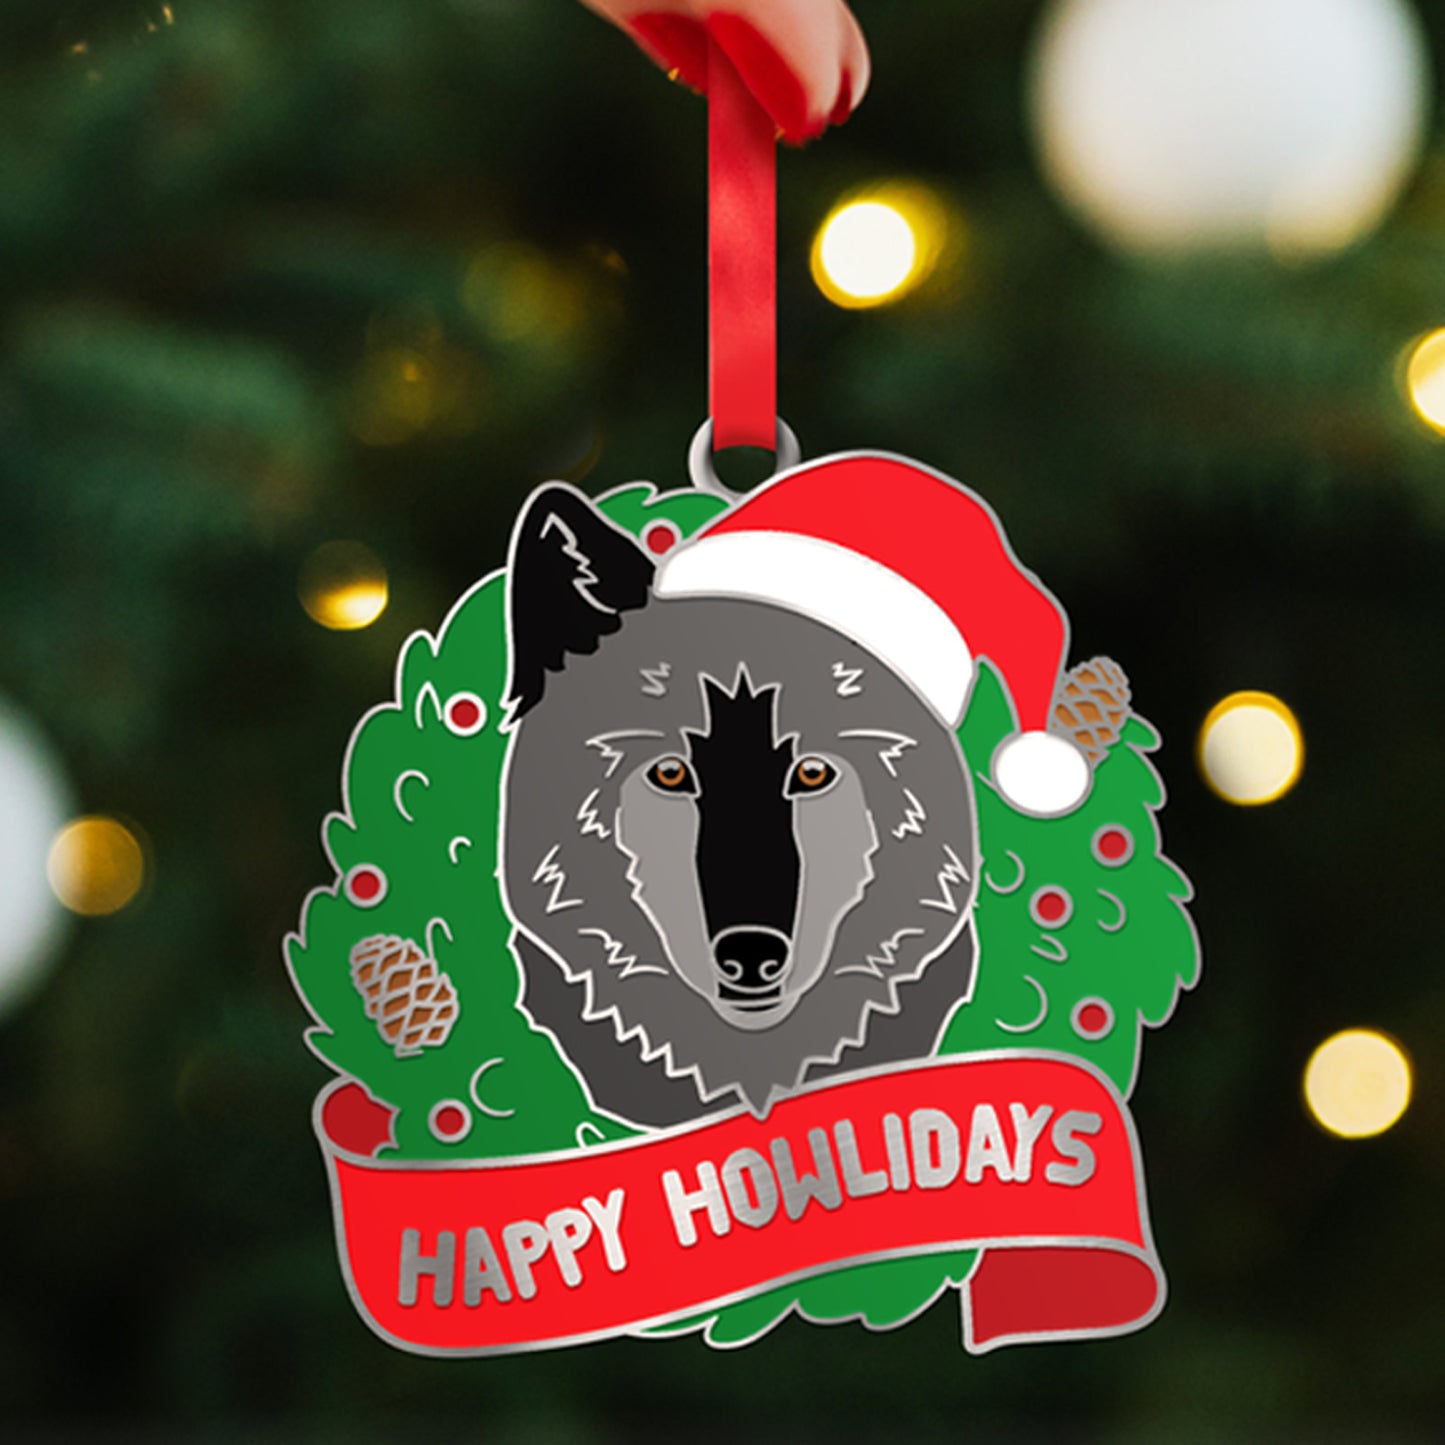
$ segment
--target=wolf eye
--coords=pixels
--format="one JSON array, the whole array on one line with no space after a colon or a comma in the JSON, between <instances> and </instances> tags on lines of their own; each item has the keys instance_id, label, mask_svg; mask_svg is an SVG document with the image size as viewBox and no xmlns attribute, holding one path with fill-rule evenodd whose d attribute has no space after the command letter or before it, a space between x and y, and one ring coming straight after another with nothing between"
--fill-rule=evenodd
<instances>
[{"instance_id":1,"label":"wolf eye","mask_svg":"<svg viewBox=\"0 0 1445 1445\"><path fill-rule=\"evenodd\" d=\"M684 760L674 755L657 761L646 773L647 780L664 793L689 795L697 793L698 789L692 770Z\"/></svg>"},{"instance_id":2,"label":"wolf eye","mask_svg":"<svg viewBox=\"0 0 1445 1445\"><path fill-rule=\"evenodd\" d=\"M811 756L801 759L792 769L786 791L789 796L802 796L818 794L828 788L837 777L837 770L822 758Z\"/></svg>"}]
</instances>

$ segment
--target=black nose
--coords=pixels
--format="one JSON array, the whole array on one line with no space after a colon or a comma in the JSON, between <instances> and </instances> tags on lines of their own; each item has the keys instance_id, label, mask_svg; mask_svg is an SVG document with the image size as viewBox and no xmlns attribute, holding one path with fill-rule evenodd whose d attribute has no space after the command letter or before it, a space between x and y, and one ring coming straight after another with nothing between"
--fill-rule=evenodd
<instances>
[{"instance_id":1,"label":"black nose","mask_svg":"<svg viewBox=\"0 0 1445 1445\"><path fill-rule=\"evenodd\" d=\"M790 946L787 939L772 929L738 927L725 930L713 942L714 964L719 977L719 999L741 1004L768 1006L779 999L790 964Z\"/></svg>"}]
</instances>

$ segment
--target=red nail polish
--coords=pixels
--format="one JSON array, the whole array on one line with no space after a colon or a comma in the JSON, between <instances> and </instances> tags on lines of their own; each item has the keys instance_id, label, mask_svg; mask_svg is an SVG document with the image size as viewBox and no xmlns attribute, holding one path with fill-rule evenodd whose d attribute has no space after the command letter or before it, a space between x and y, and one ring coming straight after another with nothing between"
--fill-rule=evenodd
<instances>
[{"instance_id":1,"label":"red nail polish","mask_svg":"<svg viewBox=\"0 0 1445 1445\"><path fill-rule=\"evenodd\" d=\"M658 62L666 70L676 72L679 79L701 93L706 90L708 38L702 23L687 17L663 13L650 13L635 17L629 22L631 31L636 39Z\"/></svg>"},{"instance_id":2,"label":"red nail polish","mask_svg":"<svg viewBox=\"0 0 1445 1445\"><path fill-rule=\"evenodd\" d=\"M772 118L788 142L800 144L821 134L825 124L810 117L806 91L801 81L770 41L751 23L737 16L715 14L707 23L709 32L737 69L751 92Z\"/></svg>"}]
</instances>

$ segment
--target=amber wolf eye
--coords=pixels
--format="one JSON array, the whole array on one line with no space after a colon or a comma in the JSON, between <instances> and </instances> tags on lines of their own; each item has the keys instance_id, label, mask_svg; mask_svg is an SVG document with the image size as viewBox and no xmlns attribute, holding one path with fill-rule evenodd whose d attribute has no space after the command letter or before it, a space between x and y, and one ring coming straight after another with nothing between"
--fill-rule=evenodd
<instances>
[{"instance_id":1,"label":"amber wolf eye","mask_svg":"<svg viewBox=\"0 0 1445 1445\"><path fill-rule=\"evenodd\" d=\"M657 761L646 773L647 780L661 791L670 794L695 795L698 790L693 771L684 760L674 755Z\"/></svg>"},{"instance_id":2,"label":"amber wolf eye","mask_svg":"<svg viewBox=\"0 0 1445 1445\"><path fill-rule=\"evenodd\" d=\"M793 797L815 795L824 791L834 782L838 775L836 769L824 759L814 756L802 758L790 772L786 793Z\"/></svg>"}]
</instances>

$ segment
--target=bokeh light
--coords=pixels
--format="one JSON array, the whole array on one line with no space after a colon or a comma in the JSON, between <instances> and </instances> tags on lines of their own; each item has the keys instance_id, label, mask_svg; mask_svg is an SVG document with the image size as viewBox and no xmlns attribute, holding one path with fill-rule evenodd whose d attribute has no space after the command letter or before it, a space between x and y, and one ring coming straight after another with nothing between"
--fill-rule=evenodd
<instances>
[{"instance_id":1,"label":"bokeh light","mask_svg":"<svg viewBox=\"0 0 1445 1445\"><path fill-rule=\"evenodd\" d=\"M385 611L389 600L389 586L386 570L374 552L363 544L352 541L333 541L318 547L302 565L298 585L298 597L312 619L328 629L343 631L359 630L373 624Z\"/></svg>"},{"instance_id":2,"label":"bokeh light","mask_svg":"<svg viewBox=\"0 0 1445 1445\"><path fill-rule=\"evenodd\" d=\"M877 305L899 294L911 276L917 257L917 242L912 227L903 213L881 201L850 203L833 214L821 227L815 250L814 275L826 295L844 305Z\"/></svg>"},{"instance_id":3,"label":"bokeh light","mask_svg":"<svg viewBox=\"0 0 1445 1445\"><path fill-rule=\"evenodd\" d=\"M1418 416L1434 431L1445 434L1445 329L1438 329L1424 336L1411 348L1406 367L1406 385L1410 401Z\"/></svg>"},{"instance_id":4,"label":"bokeh light","mask_svg":"<svg viewBox=\"0 0 1445 1445\"><path fill-rule=\"evenodd\" d=\"M48 885L45 865L48 846L69 812L68 790L60 764L38 730L22 714L0 701L0 845L0 1017L9 1012L41 977L45 962L53 955L64 916Z\"/></svg>"},{"instance_id":5,"label":"bokeh light","mask_svg":"<svg viewBox=\"0 0 1445 1445\"><path fill-rule=\"evenodd\" d=\"M434 409L435 383L433 364L427 354L401 347L386 347L367 353L359 370L354 391L351 420L353 434L368 446L395 446L411 439L429 425Z\"/></svg>"},{"instance_id":6,"label":"bokeh light","mask_svg":"<svg viewBox=\"0 0 1445 1445\"><path fill-rule=\"evenodd\" d=\"M1198 762L1205 781L1222 799L1239 806L1258 806L1276 801L1291 789L1299 779L1304 765L1304 742L1299 723L1289 707L1270 693L1243 690L1226 697L1208 713L1199 735Z\"/></svg>"},{"instance_id":7,"label":"bokeh light","mask_svg":"<svg viewBox=\"0 0 1445 1445\"><path fill-rule=\"evenodd\" d=\"M1413 173L1424 139L1431 100L1431 66L1418 15L1405 0L1052 0L1039 29L1032 84L1033 127L1044 170L1059 198L1102 238L1127 251L1149 254L1263 248L1288 261L1328 255L1362 239L1379 224Z\"/></svg>"},{"instance_id":8,"label":"bokeh light","mask_svg":"<svg viewBox=\"0 0 1445 1445\"><path fill-rule=\"evenodd\" d=\"M811 255L812 275L821 292L837 305L849 308L873 307L896 301L916 289L932 274L949 241L952 228L946 206L924 186L900 182L876 187L843 200L826 218L815 237Z\"/></svg>"},{"instance_id":9,"label":"bokeh light","mask_svg":"<svg viewBox=\"0 0 1445 1445\"><path fill-rule=\"evenodd\" d=\"M145 853L135 833L116 819L100 816L87 816L72 821L59 831L50 848L46 869L54 894L65 907L81 915L102 916L116 913L134 899L145 878Z\"/></svg>"},{"instance_id":10,"label":"bokeh light","mask_svg":"<svg viewBox=\"0 0 1445 1445\"><path fill-rule=\"evenodd\" d=\"M396 447L426 436L455 438L471 435L487 412L488 382L480 359L465 346L449 342L436 312L426 305L379 309L367 322L365 347L354 376L350 399L350 428L357 440L371 447Z\"/></svg>"},{"instance_id":11,"label":"bokeh light","mask_svg":"<svg viewBox=\"0 0 1445 1445\"><path fill-rule=\"evenodd\" d=\"M1413 1087L1411 1063L1403 1048L1394 1040L1374 1030L1352 1029L1335 1034L1317 1048L1307 1064L1304 1077L1304 1095L1310 1113L1322 1128L1341 1137L1354 1139L1375 1136L1394 1126L1409 1106Z\"/></svg>"},{"instance_id":12,"label":"bokeh light","mask_svg":"<svg viewBox=\"0 0 1445 1445\"><path fill-rule=\"evenodd\" d=\"M583 326L587 313L587 290L579 276L534 246L521 242L498 242L481 250L469 263L462 286L462 302L497 342L520 343L546 346L568 341Z\"/></svg>"}]
</instances>

